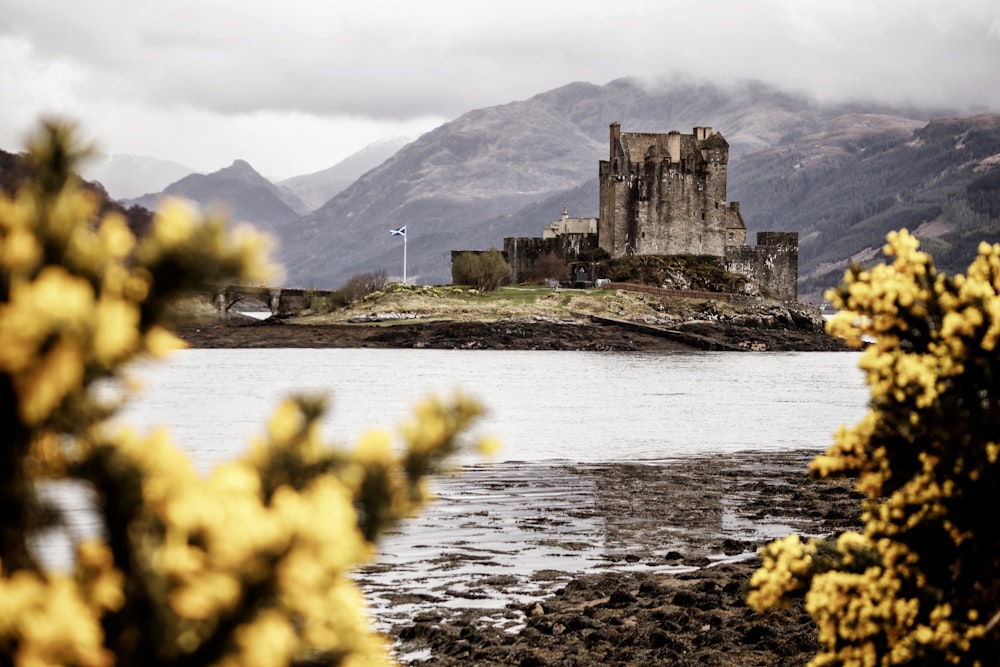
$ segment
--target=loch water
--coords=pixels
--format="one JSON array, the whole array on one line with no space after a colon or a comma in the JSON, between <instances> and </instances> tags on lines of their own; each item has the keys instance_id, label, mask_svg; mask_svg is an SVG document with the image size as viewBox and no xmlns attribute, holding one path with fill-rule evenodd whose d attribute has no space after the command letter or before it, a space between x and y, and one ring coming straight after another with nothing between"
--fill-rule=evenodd
<instances>
[{"instance_id":1,"label":"loch water","mask_svg":"<svg viewBox=\"0 0 1000 667\"><path fill-rule=\"evenodd\" d=\"M524 474L524 464L532 465L532 476L543 479L549 474L539 467L610 462L652 462L694 456L750 451L825 450L839 425L856 423L865 413L867 396L856 352L735 353L697 352L630 353L553 351L477 351L382 349L204 349L180 351L166 361L136 366L131 373L143 389L119 418L141 432L165 426L201 472L243 453L252 436L261 433L281 397L300 392L322 393L330 399L323 432L332 443L351 444L368 428L395 429L420 399L432 394L447 396L459 390L479 400L489 410L471 434L496 436L503 448L487 462L472 452L461 455L456 462L477 468L473 473L444 480L441 496L461 499L498 479ZM91 535L98 529L84 489L61 486L47 491L65 511L72 537ZM411 545L437 541L451 530L435 528L436 514L453 512L444 501L394 540L397 556ZM63 535L45 535L37 542L45 560L56 568L71 563L70 540ZM489 502L501 507L506 499L497 496ZM564 497L589 493L576 488ZM519 497L509 503L512 508L524 501ZM552 495L546 503L561 502Z\"/></svg>"},{"instance_id":2,"label":"loch water","mask_svg":"<svg viewBox=\"0 0 1000 667\"><path fill-rule=\"evenodd\" d=\"M549 351L473 351L393 349L257 349L253 350L185 350L165 362L135 369L145 389L121 416L123 420L143 428L165 425L202 470L241 453L250 437L261 432L281 397L302 392L326 394L330 406L323 430L332 442L351 443L368 428L394 429L420 399L432 394L447 396L459 390L479 400L489 411L474 432L496 436L504 443L496 461L608 461L668 458L702 453L827 447L838 424L856 422L864 413L867 397L856 353L835 352L743 353L724 352L640 353Z\"/></svg>"}]
</instances>

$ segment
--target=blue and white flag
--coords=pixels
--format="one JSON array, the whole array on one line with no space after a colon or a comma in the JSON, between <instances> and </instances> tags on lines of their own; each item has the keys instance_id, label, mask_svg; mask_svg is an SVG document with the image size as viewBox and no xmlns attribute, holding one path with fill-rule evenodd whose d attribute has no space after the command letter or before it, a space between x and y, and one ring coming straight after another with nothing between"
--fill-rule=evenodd
<instances>
[{"instance_id":1,"label":"blue and white flag","mask_svg":"<svg viewBox=\"0 0 1000 667\"><path fill-rule=\"evenodd\" d=\"M394 236L399 236L406 237L406 225L405 225L397 229L391 229L390 234Z\"/></svg>"}]
</instances>

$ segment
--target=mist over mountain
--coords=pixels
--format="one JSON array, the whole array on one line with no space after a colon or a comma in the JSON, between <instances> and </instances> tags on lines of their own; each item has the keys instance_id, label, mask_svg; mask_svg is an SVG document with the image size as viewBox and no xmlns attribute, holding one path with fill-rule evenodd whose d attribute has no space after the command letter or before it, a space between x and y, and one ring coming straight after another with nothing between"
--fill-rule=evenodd
<instances>
[{"instance_id":1,"label":"mist over mountain","mask_svg":"<svg viewBox=\"0 0 1000 667\"><path fill-rule=\"evenodd\" d=\"M624 78L602 86L577 82L524 100L470 112L418 138L322 206L296 223L294 237L283 238L279 258L286 266L290 285L336 287L353 274L381 269L398 278L402 270L401 240L388 234L390 229L408 225L408 278L427 283L450 281L450 250L501 247L505 236L538 235L544 224L559 217L565 204L573 216L596 216L598 161L607 158L609 124L620 121L623 131L665 132L707 125L723 133L729 143L731 159L795 142L827 128L831 122L864 112L899 117L905 131L915 122L925 123L940 112L861 107L855 104L825 105L753 81L728 89L705 83L681 82L653 89ZM783 231L781 219L761 219L759 229ZM737 163L730 166L731 194L740 194Z\"/></svg>"},{"instance_id":2,"label":"mist over mountain","mask_svg":"<svg viewBox=\"0 0 1000 667\"><path fill-rule=\"evenodd\" d=\"M374 143L351 155L331 167L314 173L296 176L278 182L279 186L286 188L294 193L306 203L311 211L319 208L337 194L348 187L364 173L381 164L412 140L404 137L393 137Z\"/></svg>"},{"instance_id":3,"label":"mist over mountain","mask_svg":"<svg viewBox=\"0 0 1000 667\"><path fill-rule=\"evenodd\" d=\"M80 175L87 180L100 182L111 197L119 200L136 198L148 193L158 192L170 184L196 171L180 163L151 157L121 154L100 155L82 163L80 167Z\"/></svg>"}]
</instances>

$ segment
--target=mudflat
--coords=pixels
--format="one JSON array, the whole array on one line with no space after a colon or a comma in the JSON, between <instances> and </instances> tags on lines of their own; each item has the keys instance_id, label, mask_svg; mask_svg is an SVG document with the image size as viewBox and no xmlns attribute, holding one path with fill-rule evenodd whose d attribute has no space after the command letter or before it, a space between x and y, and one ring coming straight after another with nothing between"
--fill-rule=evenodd
<instances>
[{"instance_id":1,"label":"mudflat","mask_svg":"<svg viewBox=\"0 0 1000 667\"><path fill-rule=\"evenodd\" d=\"M859 527L860 498L848 481L833 482L808 479L807 464L817 451L741 452L673 460L620 463L502 463L473 466L437 481L438 500L382 543L383 557L357 575L383 632L391 639L401 664L558 666L625 665L804 665L818 649L815 624L799 606L757 614L744 604L748 580L759 564L759 547L790 532L821 538Z\"/></svg>"}]
</instances>

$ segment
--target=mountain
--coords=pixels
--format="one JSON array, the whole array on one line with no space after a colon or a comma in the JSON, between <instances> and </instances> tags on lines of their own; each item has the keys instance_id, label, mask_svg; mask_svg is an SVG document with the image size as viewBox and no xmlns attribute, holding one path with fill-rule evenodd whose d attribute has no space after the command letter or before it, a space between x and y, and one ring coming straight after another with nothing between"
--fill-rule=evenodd
<instances>
[{"instance_id":1,"label":"mountain","mask_svg":"<svg viewBox=\"0 0 1000 667\"><path fill-rule=\"evenodd\" d=\"M308 210L307 206L293 194L276 186L260 174L248 162L237 159L230 166L209 174L191 174L167 186L162 192L145 195L128 201L155 210L161 198L168 195L186 198L203 207L223 205L233 220L253 223L265 231L275 234L280 238L286 235L285 227L299 218L301 211Z\"/></svg>"},{"instance_id":2,"label":"mountain","mask_svg":"<svg viewBox=\"0 0 1000 667\"><path fill-rule=\"evenodd\" d=\"M399 238L388 235L390 229L408 225L408 276L426 284L450 281L450 250L501 247L504 236L538 235L543 225L559 217L565 204L573 216L596 216L598 161L607 157L609 124L620 121L623 131L667 132L707 125L722 132L730 144L731 159L797 142L827 128L838 118L863 111L893 116L892 109L862 109L855 105L823 105L754 81L728 89L705 83L677 82L652 89L627 78L601 86L577 82L524 100L470 112L416 139L322 206L295 223L295 234L283 238L279 259L285 264L291 285L331 289L357 273L383 269L391 276L401 276L403 250ZM894 114L926 123L933 113L908 111ZM765 229L780 231L784 228L766 224ZM730 167L731 180L737 167Z\"/></svg>"},{"instance_id":3,"label":"mountain","mask_svg":"<svg viewBox=\"0 0 1000 667\"><path fill-rule=\"evenodd\" d=\"M962 273L975 256L979 241L1000 242L1000 114L940 118L929 123L884 115L851 114L837 117L817 131L782 145L741 156L730 162L729 190L731 199L741 201L741 212L750 229L799 232L799 298L820 301L824 290L839 283L849 262L872 263L884 260L881 251L887 232L905 227L917 236L923 249L931 253L939 270Z\"/></svg>"},{"instance_id":4,"label":"mountain","mask_svg":"<svg viewBox=\"0 0 1000 667\"><path fill-rule=\"evenodd\" d=\"M408 138L396 137L386 139L373 143L331 167L314 173L297 176L280 181L278 185L288 189L304 201L311 211L319 208L337 194L345 189L363 174L381 164L409 142Z\"/></svg>"},{"instance_id":5,"label":"mountain","mask_svg":"<svg viewBox=\"0 0 1000 667\"><path fill-rule=\"evenodd\" d=\"M112 197L119 200L139 197L147 193L156 192L196 170L175 162L149 157L121 154L101 155L85 162L81 166L81 176L87 180L100 182Z\"/></svg>"}]
</instances>

